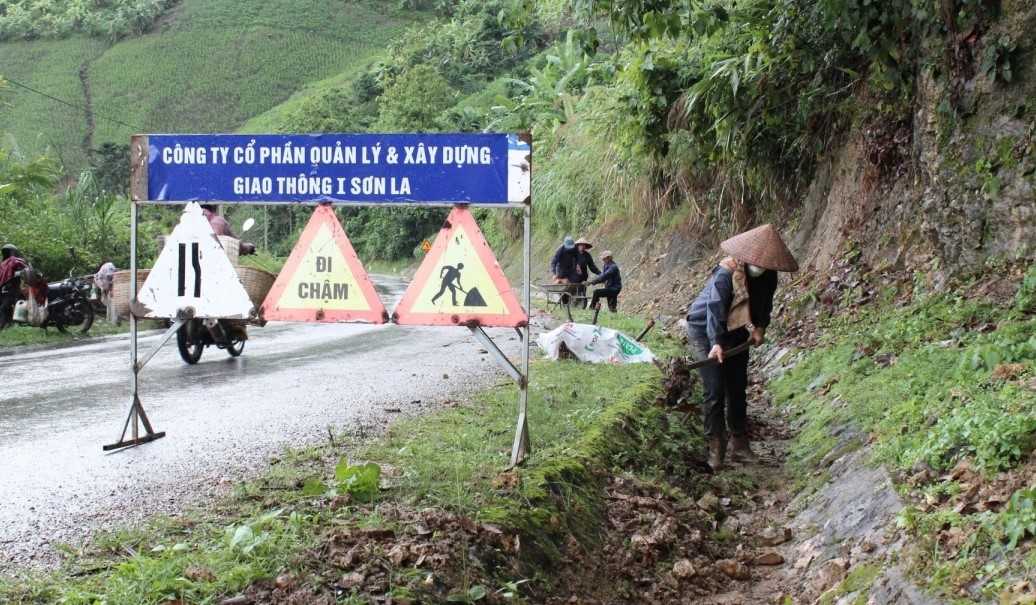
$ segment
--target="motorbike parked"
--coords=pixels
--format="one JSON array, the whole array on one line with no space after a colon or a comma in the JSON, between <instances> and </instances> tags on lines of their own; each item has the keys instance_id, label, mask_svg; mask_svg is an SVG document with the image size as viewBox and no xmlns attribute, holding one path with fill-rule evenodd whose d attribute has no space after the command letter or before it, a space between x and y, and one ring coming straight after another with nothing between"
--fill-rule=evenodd
<instances>
[{"instance_id":1,"label":"motorbike parked","mask_svg":"<svg viewBox=\"0 0 1036 605\"><path fill-rule=\"evenodd\" d=\"M36 290L43 277L30 266L24 269L0 288L0 330L14 323L40 327L45 330L52 326L62 333L86 334L93 324L95 316L94 310L89 298L90 281L82 277L71 276L63 281L47 284L46 303L34 305L29 302L29 295L36 296Z\"/></svg>"},{"instance_id":2,"label":"motorbike parked","mask_svg":"<svg viewBox=\"0 0 1036 605\"><path fill-rule=\"evenodd\" d=\"M233 358L241 355L248 337L246 325L248 320L204 318L190 318L177 331L177 347L182 360L191 365L198 363L205 348L213 345L220 349L224 349ZM239 242L239 255L255 254L255 245ZM242 233L248 231L254 224L254 219L247 219L242 228Z\"/></svg>"}]
</instances>

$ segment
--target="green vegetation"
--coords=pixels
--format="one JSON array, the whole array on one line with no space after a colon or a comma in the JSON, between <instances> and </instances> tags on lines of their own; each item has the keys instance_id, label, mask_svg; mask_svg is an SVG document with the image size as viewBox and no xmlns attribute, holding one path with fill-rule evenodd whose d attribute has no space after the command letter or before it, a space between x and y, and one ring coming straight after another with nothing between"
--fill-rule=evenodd
<instances>
[{"instance_id":1,"label":"green vegetation","mask_svg":"<svg viewBox=\"0 0 1036 605\"><path fill-rule=\"evenodd\" d=\"M392 2L367 1L344 3L327 0L308 0L304 4L213 2L182 1L145 35L120 38L116 44L79 34L64 39L0 43L0 59L4 76L12 83L5 96L9 104L0 105L0 120L5 132L4 148L15 144L27 155L60 152L65 168L75 173L87 168L94 159L92 150L105 143L127 144L133 134L152 132L233 132L250 119L279 105L308 84L354 70L372 61L422 13L397 10ZM148 8L163 9L170 3L152 2ZM106 3L89 9L105 12Z\"/></svg>"},{"instance_id":2,"label":"green vegetation","mask_svg":"<svg viewBox=\"0 0 1036 605\"><path fill-rule=\"evenodd\" d=\"M464 101L464 110L453 110L458 98L480 94L482 87L507 69L516 69L538 47L533 25L521 30L527 45L507 51L498 42L507 36L496 17L501 4L462 1L448 11L450 18L403 32L403 27L425 16L380 2L342 3L314 0L304 7L275 4L243 7L231 2L177 4L148 35L127 38L111 46L78 35L66 39L0 44L8 86L3 92L12 102L0 109L9 145L24 163L61 155L53 164L55 185L72 168L89 165L93 178L90 192L97 205L126 214L128 137L139 132L215 132L264 126L275 132L361 132L373 128L391 131L478 130L484 125L491 104ZM438 231L447 212L442 209L396 208L346 208L337 210L365 261L411 259L417 246ZM0 234L19 245L50 276L57 267L64 273L69 261L50 244L33 241L39 219L59 224L45 227L68 234L56 191L34 190L34 221ZM287 256L308 219L309 208L273 207L256 217L251 208L235 208L227 213L233 225L250 215L261 221L263 247L276 256ZM146 206L139 213L138 257L145 267L155 253L154 238L175 226L178 209ZM95 267L99 258L112 258L120 268L128 265L127 231L123 225L114 250L109 239L89 237L77 248L86 266ZM23 204L22 199L7 194L12 203ZM427 61L440 54L444 62Z\"/></svg>"},{"instance_id":3,"label":"green vegetation","mask_svg":"<svg viewBox=\"0 0 1036 605\"><path fill-rule=\"evenodd\" d=\"M84 173L75 185L56 192L57 183L61 176L56 159L46 156L31 159L0 152L0 212L5 221L0 226L0 241L17 244L24 255L49 281L55 281L71 274L89 274L109 258L122 266L128 266L129 217L127 199L99 191L90 172Z\"/></svg>"},{"instance_id":4,"label":"green vegetation","mask_svg":"<svg viewBox=\"0 0 1036 605\"><path fill-rule=\"evenodd\" d=\"M308 0L302 5L184 1L167 10L164 2L142 7L124 2L53 9L56 16L88 11L71 30L51 24L52 33L0 45L6 77L19 92L0 117L25 156L60 153L66 171L105 170L96 151L105 144L123 144L135 132L212 132L259 128L275 132L452 131L531 131L534 137L537 230L556 233L583 230L621 216L656 224L674 209L692 228L731 231L760 216L795 212L819 160L838 145L850 125L872 133L865 151L877 175L897 173L910 158L905 147L918 72L931 66L922 49L947 47L953 32L992 24L1000 15L981 0L965 0L948 6L935 0L827 0L820 2L757 0L715 3L590 1L571 5L553 0L512 3L474 1L400 2ZM411 216L382 209L344 214L378 231L365 246L374 257L404 259L440 214ZM1009 85L1018 50L1009 38L999 38L982 59L984 76ZM123 37L106 47L86 24L114 12L145 28L148 34ZM276 208L269 213L268 247L282 255L300 226L294 209ZM987 196L998 193L1000 160L974 160ZM37 3L6 2L10 19L41 10ZM957 124L954 108L941 107L940 121ZM27 85L69 102L70 107L21 87ZM37 18L35 27L45 29L52 22Z\"/></svg>"},{"instance_id":5,"label":"green vegetation","mask_svg":"<svg viewBox=\"0 0 1036 605\"><path fill-rule=\"evenodd\" d=\"M588 548L599 544L604 491L596 488L605 472L636 476L649 483L662 477L694 474L683 462L703 444L699 427L652 401L658 394L658 369L652 364L586 366L581 362L536 360L530 372L528 427L533 456L510 473L502 472L509 459L517 414L518 388L508 380L472 402L448 402L443 412L397 422L381 437L363 436L363 444L330 426L328 443L286 452L268 472L252 482L239 485L233 497L216 507L217 513L196 512L183 519L157 519L146 526L98 533L83 544L65 544L66 560L59 570L31 578L0 578L0 600L11 603L132 604L180 599L195 604L217 603L253 583L288 576L318 594L333 591L339 572L322 581L315 555L352 535L426 535L434 530L404 511L433 511L521 539L522 576L514 576L515 568L500 566L494 584L486 585L466 557L477 546L444 534L440 539L452 554L431 569L446 582L426 583L424 571L392 562L393 556L372 543L361 549L391 570L388 594L412 594L434 602L474 600L483 591L518 598L527 585L549 592L551 572L571 534ZM661 355L680 353L680 342L655 332L645 343ZM609 324L628 333L642 329L641 319L609 314ZM708 485L695 486L702 492L683 494L684 499L700 496ZM353 594L354 603L368 602Z\"/></svg>"},{"instance_id":6,"label":"green vegetation","mask_svg":"<svg viewBox=\"0 0 1036 605\"><path fill-rule=\"evenodd\" d=\"M122 0L91 2L84 0L54 1L2 0L0 4L0 43L15 40L58 39L77 33L85 34L92 37L114 41L130 35L140 35L172 4L174 0Z\"/></svg>"},{"instance_id":7,"label":"green vegetation","mask_svg":"<svg viewBox=\"0 0 1036 605\"><path fill-rule=\"evenodd\" d=\"M968 293L978 287L973 280L954 284L944 293L924 296L908 306L882 306L862 311L854 320L829 320L821 346L808 353L771 386L775 404L788 413L799 428L791 462L804 474L811 472L839 443L835 427L852 426L869 436L874 460L893 472L904 495L922 501L905 509L900 522L919 543L917 575L935 578L949 595L981 576L986 596L999 595L997 580L1019 572L1007 564L994 570L984 567L989 560L1005 557L1011 560L1031 554L1036 528L1032 496L1036 485L1010 491L1008 504L999 512L985 511L966 493L981 481L994 481L1000 474L1027 465L1036 447L1036 420L1033 416L1036 342L1032 335L1036 320L1029 311L1036 270L1029 269L1022 278L1018 296L1001 303ZM993 275L992 280L1012 279ZM964 542L954 540L958 532Z\"/></svg>"},{"instance_id":8,"label":"green vegetation","mask_svg":"<svg viewBox=\"0 0 1036 605\"><path fill-rule=\"evenodd\" d=\"M57 346L74 343L86 339L99 338L111 335L127 333L128 329L128 322L117 326L107 323L99 310L95 320L87 335L63 334L55 329L49 329L45 331L41 328L18 324L10 326L0 332L0 348L31 345L38 345ZM141 322L140 329L146 329L157 326L152 321Z\"/></svg>"},{"instance_id":9,"label":"green vegetation","mask_svg":"<svg viewBox=\"0 0 1036 605\"><path fill-rule=\"evenodd\" d=\"M33 14L42 3L0 1L0 60L9 83L1 89L0 238L16 242L49 276L68 273L70 244L86 269L111 256L124 267L128 237L122 145L136 132L527 131L534 133L535 246L550 249L559 235L620 222L622 230L661 224L718 235L768 217L796 217L817 166L853 132L861 132L870 177L898 174L913 161L909 148L922 72L945 90L935 116L937 135L946 149L976 113L957 107L954 75L971 70L1000 89L1017 85L1020 43L1005 36L988 39L974 65L953 51L959 32L992 30L1000 4L981 0L721 0L715 3L632 0L485 2L476 0L253 3L185 0L170 9L162 2L98 29L123 2L94 3L87 18L67 20L83 3ZM1019 296L1008 303L970 293L978 284L964 280L938 295L926 295L924 267L913 284L873 286L875 306L838 314L861 297L861 285L825 298L806 292L789 306L820 318L822 341L773 385L774 400L797 423L792 468L823 479L825 455L862 446L835 435L835 427L854 427L870 437L875 462L890 467L904 496L912 501L899 522L921 546L911 551L919 572L950 595L968 586L991 598L1011 579L1033 571L1034 485L1010 485L1002 503L980 510L966 496L977 483L1016 473L1036 447L1036 422L1032 418L1036 271L1019 275ZM322 466L303 478L296 467L266 481L276 495L245 485L246 519L206 520L99 539L48 583L9 587L24 600L88 602L103 591L131 601L177 596L202 602L297 563L327 525L385 528L394 522L362 501L374 467L339 462L332 481L327 460L373 460L396 501L441 507L491 523L515 522L536 537L543 561L558 557L552 510L572 534L591 542L593 462L626 466L664 423L658 410L642 405L653 368L605 368L594 376L615 400L588 400L567 364L552 364L548 380L531 385L537 417L530 420L536 455L516 491L490 489L513 423L513 391L503 388L475 407L464 406L419 426L402 425L379 446L354 454L330 444L299 463ZM337 210L364 262L405 262L442 224L442 209L343 208ZM993 141L978 136L974 153L944 176L992 201L1001 193L1003 171L1014 168L1025 146L1012 135ZM264 246L273 257L287 255L309 217L307 208L232 208L231 223L261 217ZM155 237L175 224L178 209L152 207L141 210L142 256L152 257ZM516 214L499 212L482 222L494 250L504 255L522 232ZM676 442L700 446L700 436L678 429L650 451L641 473L657 473ZM478 601L493 591L460 575L450 601ZM422 588L399 569L393 581L401 599ZM867 566L848 578L846 590L867 586L874 570ZM96 556L103 571L78 580L69 574L91 567ZM517 577L500 578L501 590L518 587ZM998 262L985 269L992 274L1010 269Z\"/></svg>"}]
</instances>

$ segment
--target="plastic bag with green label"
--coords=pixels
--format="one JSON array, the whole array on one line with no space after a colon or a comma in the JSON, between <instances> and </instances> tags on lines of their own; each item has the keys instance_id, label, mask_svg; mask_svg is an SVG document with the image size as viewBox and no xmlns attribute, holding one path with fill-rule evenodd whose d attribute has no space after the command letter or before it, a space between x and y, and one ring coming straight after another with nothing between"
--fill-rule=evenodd
<instances>
[{"instance_id":1,"label":"plastic bag with green label","mask_svg":"<svg viewBox=\"0 0 1036 605\"><path fill-rule=\"evenodd\" d=\"M547 358L558 359L562 344L580 360L595 363L611 363L618 364L648 362L654 361L655 357L644 345L616 330L595 325L569 322L538 337L536 343L545 351Z\"/></svg>"}]
</instances>

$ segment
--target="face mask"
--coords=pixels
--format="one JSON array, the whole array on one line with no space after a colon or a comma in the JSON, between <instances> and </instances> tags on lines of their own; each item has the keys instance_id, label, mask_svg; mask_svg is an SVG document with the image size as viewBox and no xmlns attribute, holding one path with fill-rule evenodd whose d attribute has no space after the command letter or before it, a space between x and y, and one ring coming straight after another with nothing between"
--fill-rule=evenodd
<instances>
[{"instance_id":1,"label":"face mask","mask_svg":"<svg viewBox=\"0 0 1036 605\"><path fill-rule=\"evenodd\" d=\"M765 269L751 264L746 264L746 270L750 276L754 277L758 277L762 275L765 271Z\"/></svg>"}]
</instances>

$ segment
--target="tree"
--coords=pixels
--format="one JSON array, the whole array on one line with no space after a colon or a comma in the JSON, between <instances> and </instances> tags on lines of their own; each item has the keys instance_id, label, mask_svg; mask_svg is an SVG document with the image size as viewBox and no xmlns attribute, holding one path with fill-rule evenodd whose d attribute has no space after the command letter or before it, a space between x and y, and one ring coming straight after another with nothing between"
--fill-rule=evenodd
<instances>
[{"instance_id":1,"label":"tree","mask_svg":"<svg viewBox=\"0 0 1036 605\"><path fill-rule=\"evenodd\" d=\"M455 103L456 93L432 67L425 65L417 65L402 73L378 100L379 116L373 127L374 131L391 132L422 132L437 131L437 119Z\"/></svg>"},{"instance_id":2,"label":"tree","mask_svg":"<svg viewBox=\"0 0 1036 605\"><path fill-rule=\"evenodd\" d=\"M91 161L91 167L93 175L93 182L97 189L113 194L124 195L128 194L130 168L129 157L130 153L129 144L120 144L112 142L102 143L99 148L93 150Z\"/></svg>"}]
</instances>

